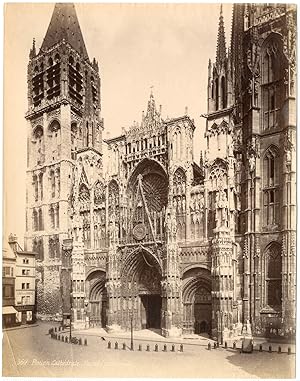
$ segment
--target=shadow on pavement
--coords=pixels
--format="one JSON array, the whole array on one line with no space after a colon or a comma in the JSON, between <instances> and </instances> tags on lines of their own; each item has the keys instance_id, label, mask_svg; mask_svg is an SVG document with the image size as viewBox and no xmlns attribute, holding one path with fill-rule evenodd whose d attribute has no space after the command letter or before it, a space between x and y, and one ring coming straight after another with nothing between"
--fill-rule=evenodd
<instances>
[{"instance_id":1,"label":"shadow on pavement","mask_svg":"<svg viewBox=\"0 0 300 381\"><path fill-rule=\"evenodd\" d=\"M265 352L241 353L237 350L229 350L228 352L227 361L233 365L250 374L256 377L261 378L270 378L274 379L281 378L295 378L295 371L296 359L294 355L287 355L286 353L278 354L276 352L270 353Z\"/></svg>"}]
</instances>

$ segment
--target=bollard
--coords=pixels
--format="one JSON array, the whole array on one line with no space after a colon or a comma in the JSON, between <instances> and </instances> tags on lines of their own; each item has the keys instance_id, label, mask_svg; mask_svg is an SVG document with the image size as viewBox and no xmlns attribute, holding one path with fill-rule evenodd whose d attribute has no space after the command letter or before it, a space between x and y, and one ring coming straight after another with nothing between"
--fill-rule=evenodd
<instances>
[{"instance_id":1,"label":"bollard","mask_svg":"<svg viewBox=\"0 0 300 381\"><path fill-rule=\"evenodd\" d=\"M263 351L262 344L260 344L259 347L259 352L262 352Z\"/></svg>"},{"instance_id":2,"label":"bollard","mask_svg":"<svg viewBox=\"0 0 300 381\"><path fill-rule=\"evenodd\" d=\"M181 344L180 347L180 352L183 352L183 344Z\"/></svg>"},{"instance_id":3,"label":"bollard","mask_svg":"<svg viewBox=\"0 0 300 381\"><path fill-rule=\"evenodd\" d=\"M227 343L226 341L224 347L225 345L225 349L227 349Z\"/></svg>"},{"instance_id":4,"label":"bollard","mask_svg":"<svg viewBox=\"0 0 300 381\"><path fill-rule=\"evenodd\" d=\"M215 341L214 343L214 349L218 348L217 347L217 343Z\"/></svg>"},{"instance_id":5,"label":"bollard","mask_svg":"<svg viewBox=\"0 0 300 381\"><path fill-rule=\"evenodd\" d=\"M150 345L147 345L146 350L147 351L149 352L150 350Z\"/></svg>"},{"instance_id":6,"label":"bollard","mask_svg":"<svg viewBox=\"0 0 300 381\"><path fill-rule=\"evenodd\" d=\"M236 349L236 342L233 342L233 349Z\"/></svg>"},{"instance_id":7,"label":"bollard","mask_svg":"<svg viewBox=\"0 0 300 381\"><path fill-rule=\"evenodd\" d=\"M292 348L288 347L288 355L291 355L291 349Z\"/></svg>"},{"instance_id":8,"label":"bollard","mask_svg":"<svg viewBox=\"0 0 300 381\"><path fill-rule=\"evenodd\" d=\"M211 350L211 343L209 341L208 346L208 350Z\"/></svg>"},{"instance_id":9,"label":"bollard","mask_svg":"<svg viewBox=\"0 0 300 381\"><path fill-rule=\"evenodd\" d=\"M87 346L87 339L85 337L84 341L84 345Z\"/></svg>"},{"instance_id":10,"label":"bollard","mask_svg":"<svg viewBox=\"0 0 300 381\"><path fill-rule=\"evenodd\" d=\"M170 351L175 352L175 345L173 343L172 348L172 350Z\"/></svg>"},{"instance_id":11,"label":"bollard","mask_svg":"<svg viewBox=\"0 0 300 381\"><path fill-rule=\"evenodd\" d=\"M123 343L123 350L126 350L126 345L127 344Z\"/></svg>"},{"instance_id":12,"label":"bollard","mask_svg":"<svg viewBox=\"0 0 300 381\"><path fill-rule=\"evenodd\" d=\"M272 351L272 346L270 344L269 349L269 353L273 352Z\"/></svg>"},{"instance_id":13,"label":"bollard","mask_svg":"<svg viewBox=\"0 0 300 381\"><path fill-rule=\"evenodd\" d=\"M66 335L65 340L65 342L68 343L68 337Z\"/></svg>"},{"instance_id":14,"label":"bollard","mask_svg":"<svg viewBox=\"0 0 300 381\"><path fill-rule=\"evenodd\" d=\"M167 346L168 345L164 344L163 351L166 352L167 352Z\"/></svg>"},{"instance_id":15,"label":"bollard","mask_svg":"<svg viewBox=\"0 0 300 381\"><path fill-rule=\"evenodd\" d=\"M282 353L281 352L281 346L279 346L278 349L278 354Z\"/></svg>"},{"instance_id":16,"label":"bollard","mask_svg":"<svg viewBox=\"0 0 300 381\"><path fill-rule=\"evenodd\" d=\"M130 350L133 351L134 351L134 345L135 344L131 343Z\"/></svg>"},{"instance_id":17,"label":"bollard","mask_svg":"<svg viewBox=\"0 0 300 381\"><path fill-rule=\"evenodd\" d=\"M108 349L111 349L111 342L109 340L108 345Z\"/></svg>"},{"instance_id":18,"label":"bollard","mask_svg":"<svg viewBox=\"0 0 300 381\"><path fill-rule=\"evenodd\" d=\"M118 342L115 342L115 349L118 349Z\"/></svg>"},{"instance_id":19,"label":"bollard","mask_svg":"<svg viewBox=\"0 0 300 381\"><path fill-rule=\"evenodd\" d=\"M142 345L140 343L138 349L140 351L142 351Z\"/></svg>"},{"instance_id":20,"label":"bollard","mask_svg":"<svg viewBox=\"0 0 300 381\"><path fill-rule=\"evenodd\" d=\"M79 343L78 341L79 345L82 345L82 340L83 339L79 338Z\"/></svg>"},{"instance_id":21,"label":"bollard","mask_svg":"<svg viewBox=\"0 0 300 381\"><path fill-rule=\"evenodd\" d=\"M155 349L155 352L158 352L158 345L156 343L155 347L154 351Z\"/></svg>"}]
</instances>

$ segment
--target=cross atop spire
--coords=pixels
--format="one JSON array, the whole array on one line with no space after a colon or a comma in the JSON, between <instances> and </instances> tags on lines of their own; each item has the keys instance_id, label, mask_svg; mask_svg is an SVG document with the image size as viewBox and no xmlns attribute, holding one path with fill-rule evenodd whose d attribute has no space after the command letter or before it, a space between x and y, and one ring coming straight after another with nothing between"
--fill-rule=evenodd
<instances>
[{"instance_id":1,"label":"cross atop spire","mask_svg":"<svg viewBox=\"0 0 300 381\"><path fill-rule=\"evenodd\" d=\"M76 12L74 4L70 3L57 3L55 5L51 20L45 37L41 46L41 50L47 50L64 39L67 42L80 54L86 59L88 59L88 55L84 41L79 23Z\"/></svg>"},{"instance_id":2,"label":"cross atop spire","mask_svg":"<svg viewBox=\"0 0 300 381\"><path fill-rule=\"evenodd\" d=\"M216 63L218 63L223 62L226 58L226 46L225 35L224 22L223 15L222 4L221 3L220 10L219 23L217 41L216 61Z\"/></svg>"}]
</instances>

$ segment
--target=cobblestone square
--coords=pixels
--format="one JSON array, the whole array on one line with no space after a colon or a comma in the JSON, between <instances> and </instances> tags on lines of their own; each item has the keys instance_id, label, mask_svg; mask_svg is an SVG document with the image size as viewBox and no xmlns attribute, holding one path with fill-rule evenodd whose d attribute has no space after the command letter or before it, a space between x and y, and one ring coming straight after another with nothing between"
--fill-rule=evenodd
<instances>
[{"instance_id":1,"label":"cobblestone square","mask_svg":"<svg viewBox=\"0 0 300 381\"><path fill-rule=\"evenodd\" d=\"M18 377L42 376L49 377L119 377L202 378L295 378L295 355L280 354L264 352L260 353L256 351L251 354L242 354L237 350L219 348L215 350L208 351L206 345L201 342L193 344L185 344L183 353L179 352L180 344L175 344L176 352L171 352L171 344L167 343L167 352L163 352L164 338L158 344L158 352L154 351L155 343L152 339L146 340L139 339L134 341L135 352L129 350L130 339L124 337L103 339L99 336L90 336L88 331L82 337L88 338L88 346L72 345L52 339L48 336L48 331L51 326L47 323L39 323L38 326L5 331L3 338L3 376ZM112 349L107 348L108 339L112 341ZM119 349L115 351L114 347L116 340L119 344ZM142 351L138 351L138 344L142 344ZM126 350L121 349L124 341L126 345ZM145 351L148 344L150 345L150 352Z\"/></svg>"}]
</instances>

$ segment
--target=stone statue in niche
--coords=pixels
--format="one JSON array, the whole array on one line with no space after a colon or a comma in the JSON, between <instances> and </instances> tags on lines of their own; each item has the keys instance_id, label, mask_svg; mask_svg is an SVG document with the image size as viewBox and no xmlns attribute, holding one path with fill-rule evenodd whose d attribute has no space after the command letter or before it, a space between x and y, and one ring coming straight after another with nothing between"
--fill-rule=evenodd
<instances>
[{"instance_id":1,"label":"stone statue in niche","mask_svg":"<svg viewBox=\"0 0 300 381\"><path fill-rule=\"evenodd\" d=\"M227 224L228 216L228 203L227 196L225 190L221 188L217 193L216 196L216 201L217 217L216 215L217 221L217 227L224 226L228 225Z\"/></svg>"},{"instance_id":2,"label":"stone statue in niche","mask_svg":"<svg viewBox=\"0 0 300 381\"><path fill-rule=\"evenodd\" d=\"M177 230L177 222L175 214L172 214L171 219L171 238L174 240L176 240Z\"/></svg>"},{"instance_id":3,"label":"stone statue in niche","mask_svg":"<svg viewBox=\"0 0 300 381\"><path fill-rule=\"evenodd\" d=\"M248 160L249 162L249 169L251 173L254 172L256 163L256 159L254 153L252 152L249 156Z\"/></svg>"}]
</instances>

